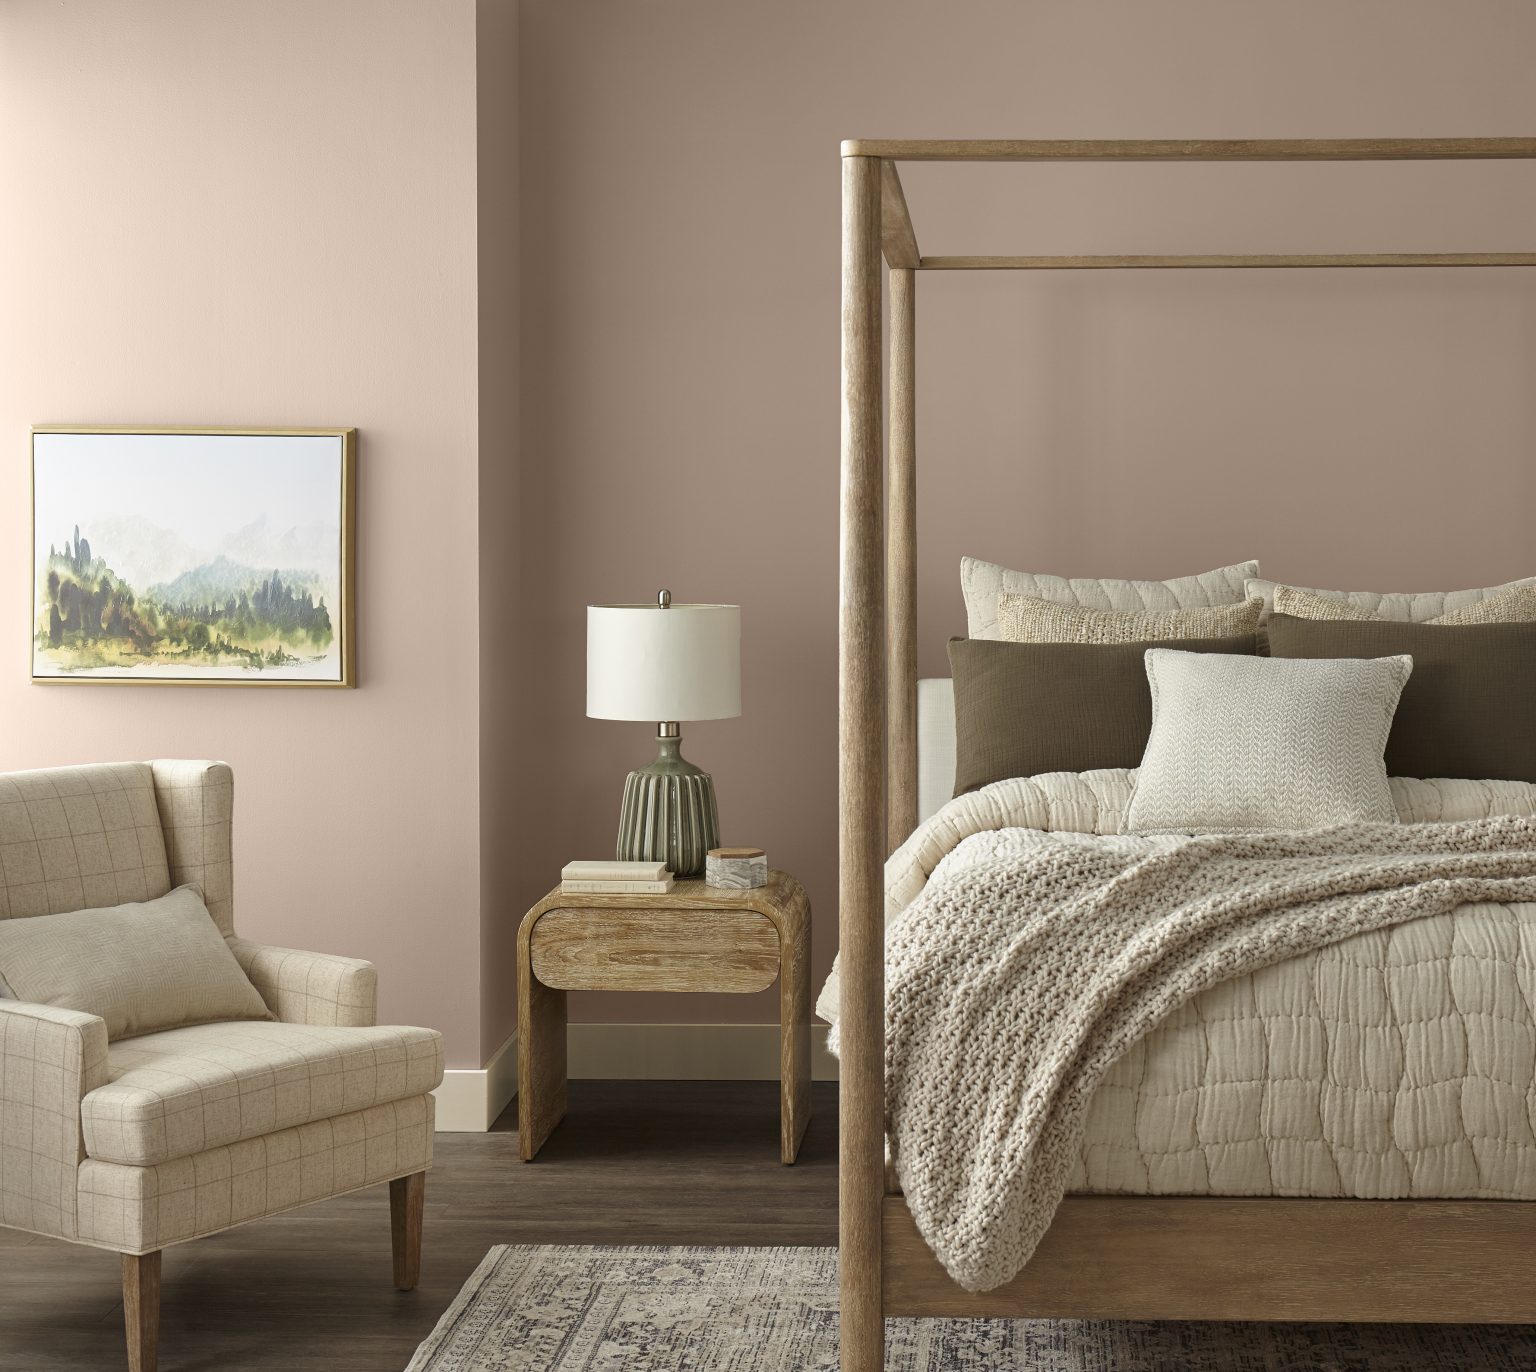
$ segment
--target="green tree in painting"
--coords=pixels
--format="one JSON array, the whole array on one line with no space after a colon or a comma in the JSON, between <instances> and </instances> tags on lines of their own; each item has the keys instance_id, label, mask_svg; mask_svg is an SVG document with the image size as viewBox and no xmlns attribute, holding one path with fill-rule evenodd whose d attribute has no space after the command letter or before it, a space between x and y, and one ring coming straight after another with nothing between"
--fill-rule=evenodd
<instances>
[{"instance_id":1,"label":"green tree in painting","mask_svg":"<svg viewBox=\"0 0 1536 1372\"><path fill-rule=\"evenodd\" d=\"M58 665L71 669L183 660L212 665L236 665L255 670L299 662L326 650L335 635L325 599L303 573L278 571L264 574L221 557L164 585L140 593L113 572L76 527L61 549L50 546L38 614L37 643Z\"/></svg>"}]
</instances>

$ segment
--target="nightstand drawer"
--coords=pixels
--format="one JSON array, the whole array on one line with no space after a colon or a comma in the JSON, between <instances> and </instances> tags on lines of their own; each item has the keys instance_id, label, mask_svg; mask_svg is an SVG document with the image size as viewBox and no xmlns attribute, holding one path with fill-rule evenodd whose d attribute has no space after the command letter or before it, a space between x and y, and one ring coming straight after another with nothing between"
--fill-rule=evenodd
<instances>
[{"instance_id":1,"label":"nightstand drawer","mask_svg":"<svg viewBox=\"0 0 1536 1372\"><path fill-rule=\"evenodd\" d=\"M559 990L606 990L754 992L770 987L780 971L780 935L770 919L754 911L647 908L632 911L609 908L558 908L541 915L531 931L529 946L533 974L541 984Z\"/></svg>"}]
</instances>

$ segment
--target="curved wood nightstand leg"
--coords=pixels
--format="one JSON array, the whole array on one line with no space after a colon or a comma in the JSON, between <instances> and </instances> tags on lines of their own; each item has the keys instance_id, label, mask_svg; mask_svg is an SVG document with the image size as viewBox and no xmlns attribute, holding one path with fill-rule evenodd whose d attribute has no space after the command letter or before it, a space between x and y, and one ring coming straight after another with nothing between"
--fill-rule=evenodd
<instances>
[{"instance_id":1,"label":"curved wood nightstand leg","mask_svg":"<svg viewBox=\"0 0 1536 1372\"><path fill-rule=\"evenodd\" d=\"M811 1115L811 1041L812 989L807 951L809 934L800 938L782 938L780 979L781 1077L781 1160L785 1165L794 1164Z\"/></svg>"},{"instance_id":2,"label":"curved wood nightstand leg","mask_svg":"<svg viewBox=\"0 0 1536 1372\"><path fill-rule=\"evenodd\" d=\"M565 1115L567 1106L567 993L543 985L532 974L525 946L519 955L518 1120L520 1157L530 1162Z\"/></svg>"}]
</instances>

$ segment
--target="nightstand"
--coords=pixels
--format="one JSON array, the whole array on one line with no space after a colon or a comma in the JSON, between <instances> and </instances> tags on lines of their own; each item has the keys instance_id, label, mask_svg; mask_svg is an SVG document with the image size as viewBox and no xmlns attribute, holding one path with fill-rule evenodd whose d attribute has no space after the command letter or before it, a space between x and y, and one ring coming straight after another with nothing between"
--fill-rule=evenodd
<instances>
[{"instance_id":1,"label":"nightstand","mask_svg":"<svg viewBox=\"0 0 1536 1372\"><path fill-rule=\"evenodd\" d=\"M766 886L749 891L711 888L701 880L680 881L664 895L565 893L558 886L524 916L518 935L518 1122L521 1159L531 1161L567 1111L566 993L571 990L758 992L780 981L781 1162L793 1164L810 1115L810 906L802 886L789 874L772 869Z\"/></svg>"}]
</instances>

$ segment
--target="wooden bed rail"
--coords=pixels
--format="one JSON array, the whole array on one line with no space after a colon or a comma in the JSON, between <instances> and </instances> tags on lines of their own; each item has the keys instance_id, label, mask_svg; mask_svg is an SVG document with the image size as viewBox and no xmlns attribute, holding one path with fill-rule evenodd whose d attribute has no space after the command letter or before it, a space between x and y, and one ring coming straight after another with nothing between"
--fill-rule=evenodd
<instances>
[{"instance_id":1,"label":"wooden bed rail","mask_svg":"<svg viewBox=\"0 0 1536 1372\"><path fill-rule=\"evenodd\" d=\"M1536 253L1300 254L962 257L922 256L895 162L902 160L969 162L1288 162L1536 159L1536 138L1336 140L850 140L842 145L841 407L839 705L839 934L841 958L840 1167L840 1321L842 1372L876 1372L883 1367L883 1316L893 1307L883 1283L905 1313L974 1313L924 1255L902 1198L884 1195L883 859L916 825L916 284L919 271L1264 268L1532 267ZM1473 1225L1487 1224L1509 1250L1536 1231L1536 1207L1463 1202L1449 1207L1420 1206L1411 1212L1421 1240L1461 1250ZM883 444L881 256L890 268L889 444ZM1291 1218L1330 1201L1189 1210L1191 1223L1218 1213ZM1495 1309L1497 1318L1536 1318L1536 1306L1471 1302L1458 1287L1446 1310ZM1020 1291L1056 1290L1052 1251L1042 1249ZM1084 1228L1064 1264L1089 1271L1099 1259ZM1027 1314L1033 1296L1013 1302L1001 1291L985 1313ZM1064 1214L1073 1224L1112 1213L1073 1203ZM1420 1262L1420 1291L1435 1289L1443 1269ZM1346 1226L1368 1212L1321 1211ZM1380 1209L1383 1224L1397 1224L1410 1211ZM1169 1305L1153 1300L1146 1317L1166 1317ZM1196 1202L1161 1199L1181 1216ZM1319 1304L1309 1295L1299 1299L1298 1310ZM883 1233L892 1244L883 1264Z\"/></svg>"},{"instance_id":2,"label":"wooden bed rail","mask_svg":"<svg viewBox=\"0 0 1536 1372\"><path fill-rule=\"evenodd\" d=\"M841 146L842 156L944 162L1090 162L1271 162L1492 160L1536 158L1536 138L1492 137L1488 138L1381 139L1148 140L1019 140L997 139L949 140L845 140Z\"/></svg>"}]
</instances>

